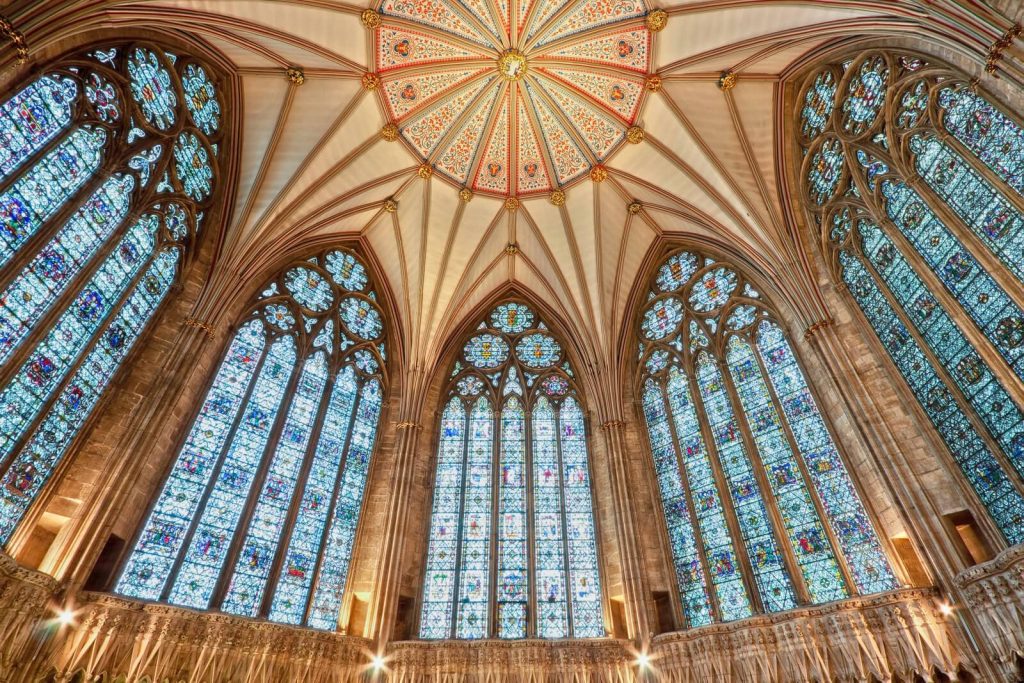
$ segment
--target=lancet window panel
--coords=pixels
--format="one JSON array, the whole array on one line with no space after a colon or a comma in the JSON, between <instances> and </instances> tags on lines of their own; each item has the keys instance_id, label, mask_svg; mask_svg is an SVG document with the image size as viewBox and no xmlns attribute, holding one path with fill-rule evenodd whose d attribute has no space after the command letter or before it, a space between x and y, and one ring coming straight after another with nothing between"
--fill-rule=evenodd
<instances>
[{"instance_id":1,"label":"lancet window panel","mask_svg":"<svg viewBox=\"0 0 1024 683\"><path fill-rule=\"evenodd\" d=\"M365 265L349 250L334 249L289 266L263 290L237 328L199 410L141 530L114 591L130 597L228 613L327 630L336 629L383 402L385 383L385 321Z\"/></svg>"},{"instance_id":2,"label":"lancet window panel","mask_svg":"<svg viewBox=\"0 0 1024 683\"><path fill-rule=\"evenodd\" d=\"M147 328L190 258L217 190L225 114L215 72L196 59L151 44L119 42L69 55L47 68L0 102L0 544L7 544L61 464L121 366Z\"/></svg>"},{"instance_id":3,"label":"lancet window panel","mask_svg":"<svg viewBox=\"0 0 1024 683\"><path fill-rule=\"evenodd\" d=\"M638 320L641 407L646 422L683 617L693 627L894 589L899 587L874 528L790 344L764 296L731 264L693 251L677 251L661 263Z\"/></svg>"},{"instance_id":4,"label":"lancet window panel","mask_svg":"<svg viewBox=\"0 0 1024 683\"><path fill-rule=\"evenodd\" d=\"M806 205L834 269L948 450L949 458L1010 545L1024 541L1024 325L1024 133L1020 119L990 99L960 73L925 57L900 52L870 51L811 73L800 97L799 128L804 157L802 175Z\"/></svg>"},{"instance_id":5,"label":"lancet window panel","mask_svg":"<svg viewBox=\"0 0 1024 683\"><path fill-rule=\"evenodd\" d=\"M469 337L452 369L441 412L435 482L418 633L422 639L539 638L589 638L606 636L586 430L582 400L563 346L528 305L512 300L496 307Z\"/></svg>"}]
</instances>

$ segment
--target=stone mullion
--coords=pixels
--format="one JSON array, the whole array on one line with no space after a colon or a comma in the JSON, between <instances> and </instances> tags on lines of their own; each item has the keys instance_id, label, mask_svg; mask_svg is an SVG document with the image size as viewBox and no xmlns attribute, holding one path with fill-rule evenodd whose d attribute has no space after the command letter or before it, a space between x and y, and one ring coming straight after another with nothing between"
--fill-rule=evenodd
<instances>
[{"instance_id":1,"label":"stone mullion","mask_svg":"<svg viewBox=\"0 0 1024 683\"><path fill-rule=\"evenodd\" d=\"M357 382L357 391L353 401L352 412L349 418L348 429L343 447L343 456L339 463L331 498L326 516L326 520L319 544L319 550L313 570L310 588L306 596L306 601L303 611L303 624L307 624L314 597L327 548L333 518L340 498L344 472L348 461L353 433L358 414L358 410L362 402L362 390L365 384ZM321 415L317 424L322 431L325 416ZM330 402L330 395L333 391L333 384L337 379L332 379L331 392L328 393L328 405Z\"/></svg>"},{"instance_id":2,"label":"stone mullion","mask_svg":"<svg viewBox=\"0 0 1024 683\"><path fill-rule=\"evenodd\" d=\"M807 468L803 453L799 447L788 418L782 408L782 403L772 383L763 359L755 344L751 341L751 349L774 408L784 432L787 441L800 470L804 485L815 508L819 521L827 536L840 569L849 595L853 596L859 593L844 551L831 525L831 521Z\"/></svg>"},{"instance_id":3,"label":"stone mullion","mask_svg":"<svg viewBox=\"0 0 1024 683\"><path fill-rule=\"evenodd\" d=\"M43 401L41 410L31 421L8 455L0 463L0 472L6 472L37 428L46 417L47 413L76 374L85 360L108 329L110 324L121 311L134 290L153 263L158 252L154 250L125 287L117 304L111 308L104 321L92 334L62 379L53 390L48 398ZM113 372L116 374L123 368L123 361Z\"/></svg>"},{"instance_id":4,"label":"stone mullion","mask_svg":"<svg viewBox=\"0 0 1024 683\"><path fill-rule=\"evenodd\" d=\"M1007 475L1008 479L1020 495L1024 496L1024 481L1003 452L1002 448L996 443L984 422L980 419L960 388L953 380L944 364L940 361L914 324L909 319L902 306L896 299L868 259L860 257L866 270L875 281L876 285L908 332L918 345L938 376L959 406L963 414L974 427L980 437ZM954 460L953 464L957 478L965 478L959 466ZM1001 545L1005 547L1006 541L1000 532ZM966 486L976 497L972 487ZM982 503L982 509L986 509Z\"/></svg>"},{"instance_id":5,"label":"stone mullion","mask_svg":"<svg viewBox=\"0 0 1024 683\"><path fill-rule=\"evenodd\" d=\"M198 502L176 558L169 573L168 579L161 593L160 600L167 601L195 534L206 506L218 480L228 453L243 419L246 409L271 349L273 340L264 330L264 347L236 413L233 423L226 436L218 458L204 491ZM174 452L176 456L183 447L203 405L201 402L188 428L183 433L180 442ZM149 517L158 499L154 496L138 529L132 547L137 543L138 537L144 530L142 525ZM207 394L216 380L218 370L214 370L206 390ZM175 457L169 463L164 481L173 470ZM221 355L223 359L231 342L230 338ZM183 364L189 362L190 358L186 354L182 359Z\"/></svg>"},{"instance_id":6,"label":"stone mullion","mask_svg":"<svg viewBox=\"0 0 1024 683\"><path fill-rule=\"evenodd\" d=\"M216 584L209 604L215 609L220 609L226 596L237 559L241 552L245 537L273 460L299 384L307 358L298 347L289 380L278 408L274 424L268 437L258 469L253 478L245 505L237 523Z\"/></svg>"},{"instance_id":7,"label":"stone mullion","mask_svg":"<svg viewBox=\"0 0 1024 683\"><path fill-rule=\"evenodd\" d=\"M325 416L330 404L330 400L335 384L335 374L330 374L323 387L317 412L311 427L311 432L315 432L307 445L300 470L278 542L278 547L265 583L265 588L258 612L259 617L268 617L276 586L288 548L288 543L293 532L318 444L320 440ZM353 416L356 412L356 401L353 401ZM346 442L352 433L350 429ZM322 549L318 557L322 556Z\"/></svg>"},{"instance_id":8,"label":"stone mullion","mask_svg":"<svg viewBox=\"0 0 1024 683\"><path fill-rule=\"evenodd\" d=\"M556 405L552 403L552 409L554 413L557 461L557 469L559 480L560 525L562 530L563 560L563 573L565 581L565 600L568 638L574 637L574 621L572 611L570 557L568 539L568 528L566 512L566 495L562 440L562 419L561 412L562 404ZM595 548L596 546L596 526L595 528Z\"/></svg>"},{"instance_id":9,"label":"stone mullion","mask_svg":"<svg viewBox=\"0 0 1024 683\"><path fill-rule=\"evenodd\" d=\"M623 423L617 419L604 422L605 442L608 451L607 458L617 536L622 573L623 588L626 594L625 605L629 636L645 642L651 632L647 614L643 571L637 539L640 535L636 526L634 501L629 494L630 490L622 431ZM597 514L595 510L595 539L600 540L596 535ZM602 595L605 602L609 599L606 590ZM589 470L594 471L593 463L588 462ZM597 497L592 495L592 506Z\"/></svg>"},{"instance_id":10,"label":"stone mullion","mask_svg":"<svg viewBox=\"0 0 1024 683\"><path fill-rule=\"evenodd\" d=\"M696 415L704 441L716 485L720 493L721 502L733 548L749 598L755 614L764 614L766 610L749 559L746 540L741 530L728 481L723 471L719 447L715 439L708 420L708 416L700 389L696 383L695 371L685 373L694 405Z\"/></svg>"},{"instance_id":11,"label":"stone mullion","mask_svg":"<svg viewBox=\"0 0 1024 683\"><path fill-rule=\"evenodd\" d=\"M42 338L47 334L81 289L106 261L120 240L130 229L144 212L150 209L150 201L153 197L154 192L150 189L144 192L137 201L133 202L136 206L128 212L120 222L102 242L95 253L66 286L64 291L32 326L28 335L20 341L14 351L0 369L0 386L4 386L11 381L24 362L32 353ZM10 267L0 280L0 291L4 291L18 277L22 274L30 261L40 252L35 251L24 254L26 258L24 265L16 269ZM154 247L149 256L148 266L163 247L160 236L161 224L154 238Z\"/></svg>"},{"instance_id":12,"label":"stone mullion","mask_svg":"<svg viewBox=\"0 0 1024 683\"><path fill-rule=\"evenodd\" d=\"M526 554L528 571L527 584L527 629L526 634L528 638L535 638L537 634L537 628L538 608L536 596L537 581L536 574L536 542L534 488L533 411L533 405L528 405L524 397L524 417L525 447L524 460L526 491L526 512L527 550Z\"/></svg>"},{"instance_id":13,"label":"stone mullion","mask_svg":"<svg viewBox=\"0 0 1024 683\"><path fill-rule=\"evenodd\" d=\"M456 551L452 589L452 614L449 632L451 638L456 638L457 626L459 619L459 590L461 582L461 566L463 547L463 531L465 511L466 491L468 487L469 463L469 436L471 428L474 404L467 406L463 403L464 415L464 429L462 455L462 470L460 480L460 500L457 518L458 524L456 534ZM439 439L438 446L438 461L442 445ZM428 526L428 530L432 526L433 518ZM429 560L429 536L427 551ZM431 519L433 517L433 510L431 506ZM436 467L435 469L435 487L436 485Z\"/></svg>"},{"instance_id":14,"label":"stone mullion","mask_svg":"<svg viewBox=\"0 0 1024 683\"><path fill-rule=\"evenodd\" d=\"M693 528L696 548L705 577L705 589L712 606L714 621L719 622L723 621L717 590L713 582L713 576L707 558L707 550L703 540L703 536L692 495L688 474L682 455L682 444L675 425L674 416L668 396L667 384L659 382L658 387L666 414L666 422L669 428L678 471L681 477L682 488ZM719 491L719 497L723 500L729 496L729 490ZM685 621L689 624L689 618L684 609L683 616ZM672 554L670 543L669 553ZM673 573L675 568L673 560Z\"/></svg>"},{"instance_id":15,"label":"stone mullion","mask_svg":"<svg viewBox=\"0 0 1024 683\"><path fill-rule=\"evenodd\" d=\"M785 526L781 516L775 494L768 481L763 461L749 425L746 414L726 362L721 359L715 358L721 379L727 394L746 449L748 458L766 510L782 553L798 602L802 606L812 604L805 578L797 561Z\"/></svg>"}]
</instances>

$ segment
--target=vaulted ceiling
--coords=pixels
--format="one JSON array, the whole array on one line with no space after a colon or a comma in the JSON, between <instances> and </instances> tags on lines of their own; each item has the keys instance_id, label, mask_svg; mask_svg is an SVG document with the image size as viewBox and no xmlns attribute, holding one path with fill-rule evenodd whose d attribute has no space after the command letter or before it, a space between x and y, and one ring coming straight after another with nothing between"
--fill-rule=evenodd
<instances>
[{"instance_id":1,"label":"vaulted ceiling","mask_svg":"<svg viewBox=\"0 0 1024 683\"><path fill-rule=\"evenodd\" d=\"M977 2L897 0L683 0L664 6L668 25L654 35L647 73L660 75L661 89L645 89L644 74L637 74L639 107L614 121L623 137L631 124L644 130L638 145L616 139L606 160L584 149L589 165L602 162L608 175L583 173L564 184L564 204L545 185L508 206L516 187L503 186L489 193L471 178L451 180L449 172L420 170L439 156L417 152L401 119L399 135L382 135L382 129L398 117L385 103L389 82L363 76L383 70L375 51L375 32L362 15L368 6L329 0L15 0L5 11L38 48L91 28L136 26L196 35L234 64L242 84L240 175L209 292L225 291L291 252L341 236L361 235L372 249L395 299L407 363L430 362L470 309L509 283L538 295L568 323L588 361L604 366L616 354L625 326L624 311L653 244L664 236L698 236L743 254L805 308L808 321L816 315L812 280L804 273L783 188L783 81L822 45L878 34L922 35L950 47L978 52L1002 31L979 19L971 27L959 5ZM620 18L619 25L647 30L640 0L535 0L561 6L559 17L577 10ZM430 37L429 25L452 17L416 13L423 2L387 0L374 6L392 26ZM520 11L520 0L466 0L459 19L477 33L491 19ZM470 139L474 169L484 173L478 142ZM300 67L305 76L301 86L285 75L288 67ZM495 29L496 50L517 40ZM723 71L738 76L733 88L720 88ZM473 40L464 36L448 40L464 47ZM464 184L478 189L471 197L459 191ZM548 173L556 174L552 155L546 154ZM450 64L425 70L460 70ZM468 63L486 66L489 56Z\"/></svg>"}]
</instances>

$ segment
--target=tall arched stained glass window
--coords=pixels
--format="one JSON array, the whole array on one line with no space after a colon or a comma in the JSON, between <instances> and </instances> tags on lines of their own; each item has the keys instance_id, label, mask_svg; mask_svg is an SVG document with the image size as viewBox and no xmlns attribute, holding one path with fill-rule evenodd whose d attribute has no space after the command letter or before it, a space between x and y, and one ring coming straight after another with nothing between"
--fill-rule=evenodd
<instances>
[{"instance_id":1,"label":"tall arched stained glass window","mask_svg":"<svg viewBox=\"0 0 1024 683\"><path fill-rule=\"evenodd\" d=\"M538 638L591 638L605 635L584 412L571 367L561 345L531 309L521 302L507 302L495 308L467 341L451 373L441 414L436 475L419 631L421 639Z\"/></svg>"},{"instance_id":2,"label":"tall arched stained glass window","mask_svg":"<svg viewBox=\"0 0 1024 683\"><path fill-rule=\"evenodd\" d=\"M147 600L161 600L198 609L216 608L229 613L330 630L336 628L383 400L384 321L366 270L358 258L347 250L332 250L289 267L264 290L238 327L167 479L150 512L115 589L119 594Z\"/></svg>"},{"instance_id":3,"label":"tall arched stained glass window","mask_svg":"<svg viewBox=\"0 0 1024 683\"><path fill-rule=\"evenodd\" d=\"M1024 543L1024 274L1024 134L1019 120L974 90L965 78L947 67L916 55L871 51L844 62L826 66L810 76L801 96L800 133L804 156L802 175L806 203L837 273L947 447L952 459L1009 543Z\"/></svg>"},{"instance_id":4,"label":"tall arched stained glass window","mask_svg":"<svg viewBox=\"0 0 1024 683\"><path fill-rule=\"evenodd\" d=\"M671 548L683 614L691 627L894 589L898 586L875 531L812 394L786 335L759 293L730 265L692 251L679 251L662 263L639 319L641 378L639 386Z\"/></svg>"},{"instance_id":5,"label":"tall arched stained glass window","mask_svg":"<svg viewBox=\"0 0 1024 683\"><path fill-rule=\"evenodd\" d=\"M62 460L119 368L166 297L188 257L214 193L222 125L222 107L211 70L194 59L145 44L119 44L65 58L0 103L0 544L6 544Z\"/></svg>"}]
</instances>

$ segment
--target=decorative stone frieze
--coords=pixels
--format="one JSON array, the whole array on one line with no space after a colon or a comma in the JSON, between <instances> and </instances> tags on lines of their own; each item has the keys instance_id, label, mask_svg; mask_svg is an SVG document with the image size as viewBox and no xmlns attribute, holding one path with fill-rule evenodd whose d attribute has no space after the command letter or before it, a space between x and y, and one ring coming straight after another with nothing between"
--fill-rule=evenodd
<instances>
[{"instance_id":1,"label":"decorative stone frieze","mask_svg":"<svg viewBox=\"0 0 1024 683\"><path fill-rule=\"evenodd\" d=\"M1024 660L1024 545L1018 545L1005 550L993 559L965 570L955 578L954 582L966 600L966 605L979 625L992 651L996 653L994 662L1005 674L1009 681L1018 675L1019 667Z\"/></svg>"}]
</instances>

